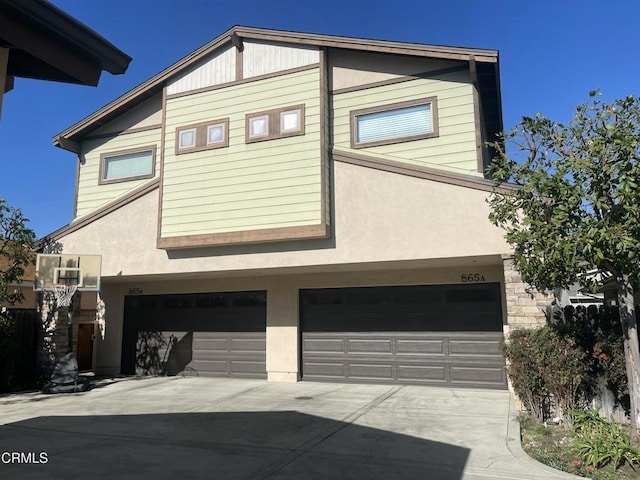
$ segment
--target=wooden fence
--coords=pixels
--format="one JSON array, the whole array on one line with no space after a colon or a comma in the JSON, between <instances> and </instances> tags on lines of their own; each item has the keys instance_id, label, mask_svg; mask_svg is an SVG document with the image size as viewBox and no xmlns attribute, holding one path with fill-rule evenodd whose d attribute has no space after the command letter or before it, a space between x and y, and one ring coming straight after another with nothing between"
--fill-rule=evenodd
<instances>
[{"instance_id":1,"label":"wooden fence","mask_svg":"<svg viewBox=\"0 0 640 480\"><path fill-rule=\"evenodd\" d=\"M14 352L12 365L13 367L10 383L13 388L18 387L27 388L35 386L40 375L37 366L41 324L39 314L36 310L16 309L12 309L7 313L15 320L16 330L16 348Z\"/></svg>"}]
</instances>

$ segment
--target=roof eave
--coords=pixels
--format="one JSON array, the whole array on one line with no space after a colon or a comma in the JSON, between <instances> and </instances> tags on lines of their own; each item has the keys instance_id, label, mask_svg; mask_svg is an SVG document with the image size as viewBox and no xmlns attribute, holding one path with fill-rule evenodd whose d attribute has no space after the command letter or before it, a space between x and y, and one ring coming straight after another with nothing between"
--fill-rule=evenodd
<instances>
[{"instance_id":1,"label":"roof eave","mask_svg":"<svg viewBox=\"0 0 640 480\"><path fill-rule=\"evenodd\" d=\"M257 40L291 43L374 52L381 52L441 59L468 61L472 58L477 62L498 64L498 51L494 50L439 46L366 39L294 32L239 26L234 26L209 42L116 99L90 115L53 137L53 145L65 149L63 139L73 140L102 118L116 111L131 101L148 92L155 94L160 92L165 81L182 69L186 68L227 43L231 44L233 36Z\"/></svg>"},{"instance_id":2,"label":"roof eave","mask_svg":"<svg viewBox=\"0 0 640 480\"><path fill-rule=\"evenodd\" d=\"M35 25L68 42L76 48L94 59L101 69L113 74L121 74L126 71L132 58L120 50L99 34L47 1L41 0L27 2L14 2L6 3L0 0L1 4L26 18Z\"/></svg>"},{"instance_id":3,"label":"roof eave","mask_svg":"<svg viewBox=\"0 0 640 480\"><path fill-rule=\"evenodd\" d=\"M181 69L187 67L201 57L220 47L230 39L231 29L160 72L127 92L95 112L63 131L53 137L53 145L65 149L60 139L66 138L69 139L82 133L82 131L101 118L117 109L146 92L156 89L156 94L160 90L159 85L161 84L172 75Z\"/></svg>"},{"instance_id":4,"label":"roof eave","mask_svg":"<svg viewBox=\"0 0 640 480\"><path fill-rule=\"evenodd\" d=\"M460 60L468 61L473 56L476 61L494 63L498 60L498 50L442 46L380 40L306 33L263 29L252 27L236 26L231 29L230 33L234 33L242 38L261 39L278 42L291 42L319 46L376 52L384 51L391 53L424 57Z\"/></svg>"}]
</instances>

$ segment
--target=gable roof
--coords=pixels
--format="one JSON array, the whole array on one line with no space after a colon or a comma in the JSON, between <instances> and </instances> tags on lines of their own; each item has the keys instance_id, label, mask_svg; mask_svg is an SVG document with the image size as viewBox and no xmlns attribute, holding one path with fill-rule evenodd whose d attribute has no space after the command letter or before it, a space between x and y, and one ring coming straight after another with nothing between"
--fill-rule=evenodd
<instances>
[{"instance_id":1,"label":"gable roof","mask_svg":"<svg viewBox=\"0 0 640 480\"><path fill-rule=\"evenodd\" d=\"M453 47L367 39L306 33L239 26L234 26L214 39L90 115L53 137L54 145L77 153L79 149L78 140L90 132L105 124L126 110L161 92L167 80L198 62L204 57L221 48L231 45L241 48L243 39L285 43L330 48L334 48L442 59L455 60L467 62L475 66L482 95L490 99L487 103L489 109L497 113L498 132L501 128L501 114L498 63L498 52L494 50Z\"/></svg>"}]
</instances>

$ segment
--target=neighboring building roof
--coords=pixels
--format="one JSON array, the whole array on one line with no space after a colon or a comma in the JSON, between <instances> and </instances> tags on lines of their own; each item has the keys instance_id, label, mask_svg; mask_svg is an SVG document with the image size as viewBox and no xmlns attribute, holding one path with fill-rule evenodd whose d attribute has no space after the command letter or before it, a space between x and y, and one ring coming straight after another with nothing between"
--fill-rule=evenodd
<instances>
[{"instance_id":1,"label":"neighboring building roof","mask_svg":"<svg viewBox=\"0 0 640 480\"><path fill-rule=\"evenodd\" d=\"M35 262L24 266L24 273L21 277L21 281L33 281L35 278ZM0 256L0 271L6 269L9 265L9 258L2 256Z\"/></svg>"},{"instance_id":2,"label":"neighboring building roof","mask_svg":"<svg viewBox=\"0 0 640 480\"><path fill-rule=\"evenodd\" d=\"M242 40L246 39L344 49L432 58L464 61L469 63L476 76L483 102L487 131L496 133L502 130L498 59L498 52L494 50L430 45L304 33L239 26L235 26L211 41L100 109L53 137L53 145L78 153L79 148L77 142L85 135L103 125L130 108L161 92L167 80L178 73L194 64L217 49L230 44L242 49Z\"/></svg>"},{"instance_id":3,"label":"neighboring building roof","mask_svg":"<svg viewBox=\"0 0 640 480\"><path fill-rule=\"evenodd\" d=\"M9 80L6 90L12 89L12 77L20 77L96 86L103 70L113 74L123 74L132 59L94 31L45 0L0 0L0 47L9 48L10 52L7 67L7 76Z\"/></svg>"}]
</instances>

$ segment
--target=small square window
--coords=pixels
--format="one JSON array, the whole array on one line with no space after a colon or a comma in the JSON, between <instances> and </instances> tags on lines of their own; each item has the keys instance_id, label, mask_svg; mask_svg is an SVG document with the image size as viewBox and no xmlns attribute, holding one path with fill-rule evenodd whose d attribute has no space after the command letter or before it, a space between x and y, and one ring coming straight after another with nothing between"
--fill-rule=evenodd
<instances>
[{"instance_id":1,"label":"small square window","mask_svg":"<svg viewBox=\"0 0 640 480\"><path fill-rule=\"evenodd\" d=\"M207 128L207 143L208 145L221 143L225 141L225 131L224 124L217 124L215 125L209 125Z\"/></svg>"},{"instance_id":2,"label":"small square window","mask_svg":"<svg viewBox=\"0 0 640 480\"><path fill-rule=\"evenodd\" d=\"M223 118L200 123L182 126L176 129L176 136L175 151L176 155L181 154L189 154L202 151L227 147L229 143L228 133L229 129L229 118Z\"/></svg>"},{"instance_id":3,"label":"small square window","mask_svg":"<svg viewBox=\"0 0 640 480\"><path fill-rule=\"evenodd\" d=\"M269 115L262 115L255 117L249 119L249 138L254 138L267 136L269 131Z\"/></svg>"},{"instance_id":4,"label":"small square window","mask_svg":"<svg viewBox=\"0 0 640 480\"><path fill-rule=\"evenodd\" d=\"M180 131L179 140L179 149L195 148L196 144L196 129L195 128L191 129L185 130Z\"/></svg>"},{"instance_id":5,"label":"small square window","mask_svg":"<svg viewBox=\"0 0 640 480\"><path fill-rule=\"evenodd\" d=\"M300 131L300 124L301 110L297 109L282 112L280 116L280 125L281 133L297 132Z\"/></svg>"},{"instance_id":6,"label":"small square window","mask_svg":"<svg viewBox=\"0 0 640 480\"><path fill-rule=\"evenodd\" d=\"M305 104L299 104L273 109L268 111L256 112L245 115L246 121L245 139L246 143L251 143L303 135L305 134Z\"/></svg>"}]
</instances>

